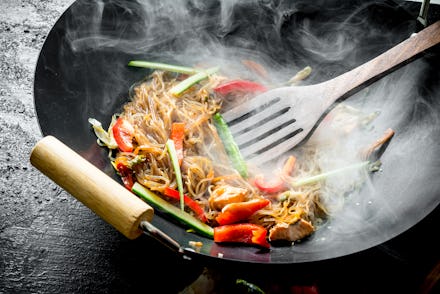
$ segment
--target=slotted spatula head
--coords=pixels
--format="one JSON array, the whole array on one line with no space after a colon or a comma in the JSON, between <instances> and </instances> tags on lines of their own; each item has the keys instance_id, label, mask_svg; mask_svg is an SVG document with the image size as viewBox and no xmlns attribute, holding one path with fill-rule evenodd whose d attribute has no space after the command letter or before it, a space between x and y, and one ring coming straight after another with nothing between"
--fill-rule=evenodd
<instances>
[{"instance_id":1,"label":"slotted spatula head","mask_svg":"<svg viewBox=\"0 0 440 294\"><path fill-rule=\"evenodd\" d=\"M249 101L238 106L224 113L223 116L230 128L232 134L242 154L245 159L257 163L262 163L273 159L286 152L305 138L310 130L322 114L327 106L319 102L323 96L321 87L301 86L303 87L288 87L275 89L257 96Z\"/></svg>"},{"instance_id":2,"label":"slotted spatula head","mask_svg":"<svg viewBox=\"0 0 440 294\"><path fill-rule=\"evenodd\" d=\"M223 116L230 127L233 136L244 158L259 165L274 159L291 149L309 135L316 128L324 114L335 101L342 98L346 98L365 85L382 77L398 66L405 64L416 55L440 42L440 20L373 59L348 72L328 81L316 85L284 87L270 90L251 99L225 112Z\"/></svg>"}]
</instances>

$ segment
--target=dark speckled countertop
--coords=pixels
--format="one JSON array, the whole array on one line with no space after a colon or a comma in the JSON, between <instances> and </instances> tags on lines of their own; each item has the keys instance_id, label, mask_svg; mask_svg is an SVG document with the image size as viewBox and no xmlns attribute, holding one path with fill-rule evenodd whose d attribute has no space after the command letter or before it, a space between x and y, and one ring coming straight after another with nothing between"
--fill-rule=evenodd
<instances>
[{"instance_id":1,"label":"dark speckled countertop","mask_svg":"<svg viewBox=\"0 0 440 294\"><path fill-rule=\"evenodd\" d=\"M47 35L57 20L73 1L69 0L16 1L1 0L0 8L0 171L0 293L84 293L129 292L146 284L148 280L147 270L155 267L147 262L151 252L163 257L162 262L172 264L175 268L184 267L190 269L170 284L167 275L152 275L153 280L173 292L177 291L196 278L203 271L200 266L189 265L160 244L153 242L130 242L30 165L29 156L31 149L41 136L33 102L33 81L35 67L40 50Z\"/></svg>"},{"instance_id":2,"label":"dark speckled countertop","mask_svg":"<svg viewBox=\"0 0 440 294\"><path fill-rule=\"evenodd\" d=\"M380 261L374 265L359 264L358 272L344 277L347 273L338 273L325 277L308 277L304 280L299 280L285 268L281 272L268 275L265 268L225 268L208 265L198 261L184 259L158 242L147 237L129 241L29 164L30 150L41 137L33 102L33 83L34 71L39 52L48 33L62 13L74 1L68 0L0 0L0 6L0 226L0 293L131 293L143 289L138 292L183 293L222 293L234 289L235 278L244 278L261 286L269 293L317 293L300 291L298 286L312 286L306 290L327 293L415 293L440 275L438 270L440 244L437 237L427 236L427 244L422 246L416 239L425 239L426 228L438 227L438 211L416 226L420 231L410 231L404 236L379 247L370 255ZM406 245L415 242L410 248Z\"/></svg>"}]
</instances>

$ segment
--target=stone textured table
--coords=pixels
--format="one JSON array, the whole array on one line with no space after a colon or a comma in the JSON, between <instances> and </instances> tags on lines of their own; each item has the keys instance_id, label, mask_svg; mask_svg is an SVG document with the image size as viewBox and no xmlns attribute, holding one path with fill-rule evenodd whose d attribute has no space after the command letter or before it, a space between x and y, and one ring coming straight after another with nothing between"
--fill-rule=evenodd
<instances>
[{"instance_id":1,"label":"stone textured table","mask_svg":"<svg viewBox=\"0 0 440 294\"><path fill-rule=\"evenodd\" d=\"M235 278L244 277L269 289L274 293L282 293L276 281L289 285L295 284L295 275L288 272L278 273L273 272L269 279L265 270L253 273L229 269L214 269L193 261L184 260L158 242L143 238L133 241L128 240L31 166L29 162L30 150L41 136L33 104L33 75L38 55L46 36L60 15L74 1L68 0L0 0L0 220L0 293L132 293L139 288L154 289L161 293L175 293L184 289L199 277L194 287L184 290L189 293L198 287L201 293L209 293L216 289L220 294L226 289L233 289ZM372 256L380 261L372 272L361 269L369 265L361 264L357 272L344 279L338 273L318 281L324 294L326 289L351 289L365 289L357 293L381 293L378 282L385 283L385 289L408 289L412 292L426 282L425 278L439 259L439 242L431 236L424 236L424 232L412 232L374 252ZM438 214L423 221L419 226L433 227L439 219ZM305 284L312 284L317 282L311 277ZM408 242L414 242L410 248L403 246ZM422 244L416 239L423 239L427 244ZM290 292L295 293L291 286Z\"/></svg>"},{"instance_id":2,"label":"stone textured table","mask_svg":"<svg viewBox=\"0 0 440 294\"><path fill-rule=\"evenodd\" d=\"M39 52L48 33L57 20L73 1L69 0L16 1L12 0L1 0L0 5L0 164L0 293L64 293L131 292L151 279L172 292L182 289L190 281L196 278L201 271L200 266L189 265L160 244L143 240L130 242L30 165L29 156L31 149L41 136L33 104L33 87L34 71ZM162 258L161 262L168 264L176 269L186 267L182 274L169 284L169 273L148 275L153 265L149 264L151 253Z\"/></svg>"}]
</instances>

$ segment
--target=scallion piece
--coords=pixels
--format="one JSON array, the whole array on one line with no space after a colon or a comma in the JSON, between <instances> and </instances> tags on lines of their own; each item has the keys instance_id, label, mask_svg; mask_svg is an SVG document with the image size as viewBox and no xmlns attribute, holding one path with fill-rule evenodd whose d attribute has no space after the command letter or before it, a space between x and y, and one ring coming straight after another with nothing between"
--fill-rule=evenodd
<instances>
[{"instance_id":1,"label":"scallion piece","mask_svg":"<svg viewBox=\"0 0 440 294\"><path fill-rule=\"evenodd\" d=\"M173 139L172 141L170 138L166 143L166 147L171 159L176 178L177 185L179 193L180 199L180 205L181 211L184 211L184 201L183 184L180 167L178 158Z\"/></svg>"},{"instance_id":2,"label":"scallion piece","mask_svg":"<svg viewBox=\"0 0 440 294\"><path fill-rule=\"evenodd\" d=\"M199 71L199 72L193 75L182 81L170 89L170 93L175 96L179 96L181 94L190 87L204 79L205 79L219 70L219 67L214 67L203 71Z\"/></svg>"},{"instance_id":3,"label":"scallion piece","mask_svg":"<svg viewBox=\"0 0 440 294\"><path fill-rule=\"evenodd\" d=\"M359 163L340 168L313 176L307 177L302 179L296 180L290 183L292 187L297 187L315 183L319 181L323 180L329 177L330 176L346 172L348 171L361 169L369 165L371 163L368 161L364 161Z\"/></svg>"},{"instance_id":4,"label":"scallion piece","mask_svg":"<svg viewBox=\"0 0 440 294\"><path fill-rule=\"evenodd\" d=\"M203 70L189 67L174 65L162 63L153 62L137 60L133 60L128 63L128 66L145 68L156 69L173 72L187 74L191 74L189 75L195 74Z\"/></svg>"},{"instance_id":5,"label":"scallion piece","mask_svg":"<svg viewBox=\"0 0 440 294\"><path fill-rule=\"evenodd\" d=\"M220 113L216 113L213 117L213 120L219 135L222 141L226 151L230 159L233 166L240 174L243 178L247 178L248 176L247 166L245 161L242 156L240 151L233 137L227 124L223 118Z\"/></svg>"}]
</instances>

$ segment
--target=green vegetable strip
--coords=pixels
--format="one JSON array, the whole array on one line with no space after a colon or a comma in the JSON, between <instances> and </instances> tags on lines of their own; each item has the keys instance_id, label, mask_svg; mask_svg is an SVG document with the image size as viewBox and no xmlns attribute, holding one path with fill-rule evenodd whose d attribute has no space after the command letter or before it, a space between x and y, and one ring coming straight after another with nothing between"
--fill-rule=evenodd
<instances>
[{"instance_id":1,"label":"green vegetable strip","mask_svg":"<svg viewBox=\"0 0 440 294\"><path fill-rule=\"evenodd\" d=\"M132 188L133 192L148 203L166 213L170 214L176 219L192 228L197 232L207 237L213 238L213 228L208 225L203 223L191 215L186 212L182 211L178 208L171 204L137 182L136 181Z\"/></svg>"},{"instance_id":2,"label":"green vegetable strip","mask_svg":"<svg viewBox=\"0 0 440 294\"><path fill-rule=\"evenodd\" d=\"M184 211L184 200L183 185L180 167L178 158L173 139L172 141L170 138L166 143L166 147L171 159L171 160L175 174L179 193L180 199L180 205L181 211Z\"/></svg>"},{"instance_id":3,"label":"green vegetable strip","mask_svg":"<svg viewBox=\"0 0 440 294\"><path fill-rule=\"evenodd\" d=\"M186 90L195 84L208 77L218 71L219 67L214 67L203 71L199 71L199 72L193 75L182 81L181 82L170 89L170 93L175 96L178 96Z\"/></svg>"},{"instance_id":4,"label":"green vegetable strip","mask_svg":"<svg viewBox=\"0 0 440 294\"><path fill-rule=\"evenodd\" d=\"M291 182L291 186L293 187L297 187L314 183L325 179L328 177L333 175L343 173L352 170L360 169L365 167L369 165L370 161L363 161L363 162L351 165L337 169L319 174L314 176L309 177Z\"/></svg>"},{"instance_id":5,"label":"green vegetable strip","mask_svg":"<svg viewBox=\"0 0 440 294\"><path fill-rule=\"evenodd\" d=\"M213 117L214 123L228 155L231 161L233 166L240 174L243 178L247 178L248 176L247 166L235 141L226 122L224 120L220 113L216 113Z\"/></svg>"},{"instance_id":6,"label":"green vegetable strip","mask_svg":"<svg viewBox=\"0 0 440 294\"><path fill-rule=\"evenodd\" d=\"M246 293L262 294L266 294L265 293L261 288L254 284L246 281L246 280L236 278L236 283L237 285L241 285L246 289Z\"/></svg>"},{"instance_id":7,"label":"green vegetable strip","mask_svg":"<svg viewBox=\"0 0 440 294\"><path fill-rule=\"evenodd\" d=\"M161 63L144 61L138 60L133 60L128 63L128 66L139 67L145 68L156 69L173 72L187 74L195 74L201 71L200 69L199 69L188 67L173 65Z\"/></svg>"}]
</instances>

